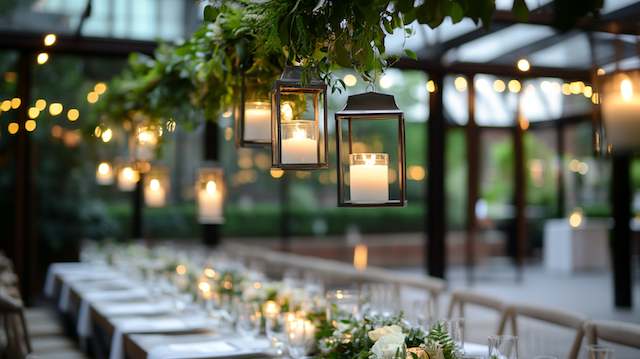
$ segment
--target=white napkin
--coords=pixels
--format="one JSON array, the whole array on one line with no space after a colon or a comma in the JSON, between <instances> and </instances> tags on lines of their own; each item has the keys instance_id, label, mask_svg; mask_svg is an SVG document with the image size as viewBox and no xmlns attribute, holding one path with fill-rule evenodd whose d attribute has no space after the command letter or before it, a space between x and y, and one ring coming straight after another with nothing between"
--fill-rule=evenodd
<instances>
[{"instance_id":1,"label":"white napkin","mask_svg":"<svg viewBox=\"0 0 640 359\"><path fill-rule=\"evenodd\" d=\"M124 357L122 338L123 334L139 332L169 332L185 330L189 328L185 321L175 318L133 318L129 319L123 320L116 324L112 340L110 352L110 359L123 359Z\"/></svg>"},{"instance_id":2,"label":"white napkin","mask_svg":"<svg viewBox=\"0 0 640 359\"><path fill-rule=\"evenodd\" d=\"M125 299L142 297L148 295L148 291L141 288L135 288L135 289L115 291L111 291L93 292L87 293L83 296L78 316L77 331L79 337L83 338L90 337L92 328L90 313L89 314L90 305L101 301ZM142 313L131 312L123 314L148 314L142 310ZM146 307L152 306L150 303L146 303ZM124 304L113 304L116 305L126 305ZM156 307L156 312L160 311ZM155 313L152 310L150 314Z\"/></svg>"},{"instance_id":3,"label":"white napkin","mask_svg":"<svg viewBox=\"0 0 640 359\"><path fill-rule=\"evenodd\" d=\"M245 339L214 340L206 342L185 343L164 345L154 348L148 353L147 359L178 359L187 357L190 358L216 358L220 357L227 358L235 356L244 356L254 354L254 355L264 353L269 347L269 341L265 339L252 338L250 342Z\"/></svg>"},{"instance_id":4,"label":"white napkin","mask_svg":"<svg viewBox=\"0 0 640 359\"><path fill-rule=\"evenodd\" d=\"M479 355L484 356L488 354L488 346L480 344L465 342L464 345L464 353L468 355Z\"/></svg>"}]
</instances>

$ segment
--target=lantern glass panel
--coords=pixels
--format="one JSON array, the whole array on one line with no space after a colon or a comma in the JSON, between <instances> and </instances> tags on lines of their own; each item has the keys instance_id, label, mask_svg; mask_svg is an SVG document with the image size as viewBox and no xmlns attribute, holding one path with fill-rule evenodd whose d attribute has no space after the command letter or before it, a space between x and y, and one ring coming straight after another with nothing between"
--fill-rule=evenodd
<instances>
[{"instance_id":1,"label":"lantern glass panel","mask_svg":"<svg viewBox=\"0 0 640 359\"><path fill-rule=\"evenodd\" d=\"M636 151L640 148L640 106L640 70L613 73L599 78L602 121L601 136L597 138L599 147L606 153L613 151L619 152Z\"/></svg>"},{"instance_id":2,"label":"lantern glass panel","mask_svg":"<svg viewBox=\"0 0 640 359\"><path fill-rule=\"evenodd\" d=\"M224 222L224 217L223 208L225 192L225 187L222 168L214 167L208 167L199 169L196 187L196 198L198 209L198 218L200 223L205 224L220 224Z\"/></svg>"},{"instance_id":3,"label":"lantern glass panel","mask_svg":"<svg viewBox=\"0 0 640 359\"><path fill-rule=\"evenodd\" d=\"M124 164L119 167L118 172L117 181L118 189L122 191L129 192L133 191L136 187L136 185L140 178L140 174L135 165L129 164Z\"/></svg>"},{"instance_id":4,"label":"lantern glass panel","mask_svg":"<svg viewBox=\"0 0 640 359\"><path fill-rule=\"evenodd\" d=\"M113 184L114 178L113 168L110 162L100 162L96 169L96 182L100 185L106 186Z\"/></svg>"},{"instance_id":5,"label":"lantern glass panel","mask_svg":"<svg viewBox=\"0 0 640 359\"><path fill-rule=\"evenodd\" d=\"M154 158L156 149L163 134L163 128L159 125L141 125L136 128L135 147L135 151L136 159L144 161L149 161Z\"/></svg>"},{"instance_id":6,"label":"lantern glass panel","mask_svg":"<svg viewBox=\"0 0 640 359\"><path fill-rule=\"evenodd\" d=\"M234 109L234 113L236 130L236 144L240 147L253 147L268 146L271 142L271 115L270 86L274 79L265 82L263 77L243 75L241 77L240 92Z\"/></svg>"},{"instance_id":7,"label":"lantern glass panel","mask_svg":"<svg viewBox=\"0 0 640 359\"><path fill-rule=\"evenodd\" d=\"M403 143L402 116L391 114L381 114L377 115L359 115L337 116L340 174L339 198L342 205L366 206L371 205L404 205L405 200L404 187L404 180L405 176Z\"/></svg>"}]
</instances>

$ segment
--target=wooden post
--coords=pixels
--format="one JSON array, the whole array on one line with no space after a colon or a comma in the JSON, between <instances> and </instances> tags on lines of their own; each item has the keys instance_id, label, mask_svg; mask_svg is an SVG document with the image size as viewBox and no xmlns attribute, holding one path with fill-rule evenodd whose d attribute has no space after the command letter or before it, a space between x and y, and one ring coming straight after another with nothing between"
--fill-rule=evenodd
<instances>
[{"instance_id":1,"label":"wooden post","mask_svg":"<svg viewBox=\"0 0 640 359\"><path fill-rule=\"evenodd\" d=\"M633 303L632 296L632 269L631 265L632 251L631 241L632 235L630 227L631 213L631 202L632 194L631 190L630 169L631 156L627 154L614 154L612 161L611 198L614 226L611 232L610 243L612 250L612 255L614 287L614 300L616 308L631 308Z\"/></svg>"},{"instance_id":2,"label":"wooden post","mask_svg":"<svg viewBox=\"0 0 640 359\"><path fill-rule=\"evenodd\" d=\"M138 240L136 239L141 239L144 237L143 230L144 226L143 222L144 198L144 188L145 174L141 172L139 174L139 179L132 194L133 213L132 216L132 238Z\"/></svg>"},{"instance_id":3,"label":"wooden post","mask_svg":"<svg viewBox=\"0 0 640 359\"><path fill-rule=\"evenodd\" d=\"M479 175L479 130L475 120L475 97L474 76L467 76L468 88L468 121L466 127L467 173L467 204L466 213L467 221L465 251L466 278L468 284L472 284L474 280L475 252L475 247L477 228L477 222L475 206L478 199Z\"/></svg>"},{"instance_id":4,"label":"wooden post","mask_svg":"<svg viewBox=\"0 0 640 359\"><path fill-rule=\"evenodd\" d=\"M18 60L18 74L17 95L21 100L21 104L17 111L17 121L19 129L15 139L15 177L14 181L15 189L14 193L15 199L15 222L13 243L9 245L11 258L20 280L20 286L21 294L27 304L32 303L32 294L38 293L34 281L36 273L37 255L36 237L34 207L33 172L33 150L30 136L25 129L25 124L28 119L28 110L31 98L31 63L33 56L32 52L25 51L20 53Z\"/></svg>"},{"instance_id":5,"label":"wooden post","mask_svg":"<svg viewBox=\"0 0 640 359\"><path fill-rule=\"evenodd\" d=\"M204 160L215 162L219 160L218 139L218 133L219 131L217 122L210 119L205 120L204 141L203 145L204 153ZM208 246L213 247L218 246L220 242L219 233L219 225L215 224L202 224L203 243Z\"/></svg>"},{"instance_id":6,"label":"wooden post","mask_svg":"<svg viewBox=\"0 0 640 359\"><path fill-rule=\"evenodd\" d=\"M522 281L523 268L526 251L527 234L526 213L526 172L524 146L524 136L526 120L520 110L520 102L521 96L519 96L516 114L516 123L513 134L514 148L514 191L513 195L515 208L515 227L514 231L515 237L515 253L516 277L518 281Z\"/></svg>"},{"instance_id":7,"label":"wooden post","mask_svg":"<svg viewBox=\"0 0 640 359\"><path fill-rule=\"evenodd\" d=\"M445 139L446 135L443 102L444 74L439 72L430 73L430 78L435 85L436 91L430 94L429 100L430 106L430 113L427 125L428 160L427 167L428 178L426 182L427 186L425 228L427 234L426 238L427 242L425 246L427 263L426 269L429 275L441 278L445 278L446 261L446 244L445 240L446 230L445 185L444 186Z\"/></svg>"}]
</instances>

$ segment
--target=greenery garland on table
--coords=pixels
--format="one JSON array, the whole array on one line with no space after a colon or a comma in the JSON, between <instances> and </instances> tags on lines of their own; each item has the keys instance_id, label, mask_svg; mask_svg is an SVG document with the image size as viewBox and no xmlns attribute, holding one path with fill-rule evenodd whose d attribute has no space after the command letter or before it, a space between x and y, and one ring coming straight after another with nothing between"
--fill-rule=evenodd
<instances>
[{"instance_id":1,"label":"greenery garland on table","mask_svg":"<svg viewBox=\"0 0 640 359\"><path fill-rule=\"evenodd\" d=\"M420 3L413 0L274 0L257 1L248 0L213 1L204 8L204 23L187 41L176 46L163 45L159 47L153 59L137 54L132 55L128 67L111 82L108 96L102 100L98 110L108 119L115 122L126 120L130 111L142 111L155 120L173 118L181 124L192 124L203 110L206 119L215 120L220 113L231 106L232 100L238 96L238 79L241 70L257 78L268 86L286 65L294 64L303 67L304 78L319 76L336 92L344 88L342 80L334 78L331 71L337 66L354 69L366 81L374 81L377 75L396 59L385 54L384 38L397 29L402 29L408 38L412 32L408 24L414 21L435 28L449 16L454 24L467 17L488 26L495 7L495 0L426 0ZM515 0L513 8L515 13L524 18L528 12L524 0ZM405 50L406 56L415 58L413 51Z\"/></svg>"}]
</instances>

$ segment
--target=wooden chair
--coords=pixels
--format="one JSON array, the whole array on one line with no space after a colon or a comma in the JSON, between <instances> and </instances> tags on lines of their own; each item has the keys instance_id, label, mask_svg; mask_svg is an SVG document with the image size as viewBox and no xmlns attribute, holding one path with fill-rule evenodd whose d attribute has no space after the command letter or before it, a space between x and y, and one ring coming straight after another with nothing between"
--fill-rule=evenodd
<instances>
[{"instance_id":1,"label":"wooden chair","mask_svg":"<svg viewBox=\"0 0 640 359\"><path fill-rule=\"evenodd\" d=\"M474 306L492 310L497 313L499 317L495 334L500 335L504 333L506 322L504 319L505 312L504 311L505 305L502 301L490 296L466 290L456 290L452 292L447 313L447 318L452 319L457 307L457 316L461 318L465 318L465 308L468 306Z\"/></svg>"},{"instance_id":2,"label":"wooden chair","mask_svg":"<svg viewBox=\"0 0 640 359\"><path fill-rule=\"evenodd\" d=\"M616 321L589 321L585 323L584 328L587 338L589 344L598 344L599 339L613 343L637 349L640 349L640 325L631 323Z\"/></svg>"},{"instance_id":3,"label":"wooden chair","mask_svg":"<svg viewBox=\"0 0 640 359\"><path fill-rule=\"evenodd\" d=\"M555 309L545 308L523 304L513 304L505 307L503 316L499 327L505 329L507 322L510 322L513 335L518 335L517 317L523 317L533 319L570 329L575 330L574 338L567 357L569 359L577 359L584 335L584 325L587 319L586 317L580 314Z\"/></svg>"},{"instance_id":4,"label":"wooden chair","mask_svg":"<svg viewBox=\"0 0 640 359\"><path fill-rule=\"evenodd\" d=\"M15 358L23 358L28 354L32 352L31 342L30 342L22 304L19 300L10 296L6 293L0 291L0 314L2 317L7 340L7 354L10 359Z\"/></svg>"}]
</instances>

